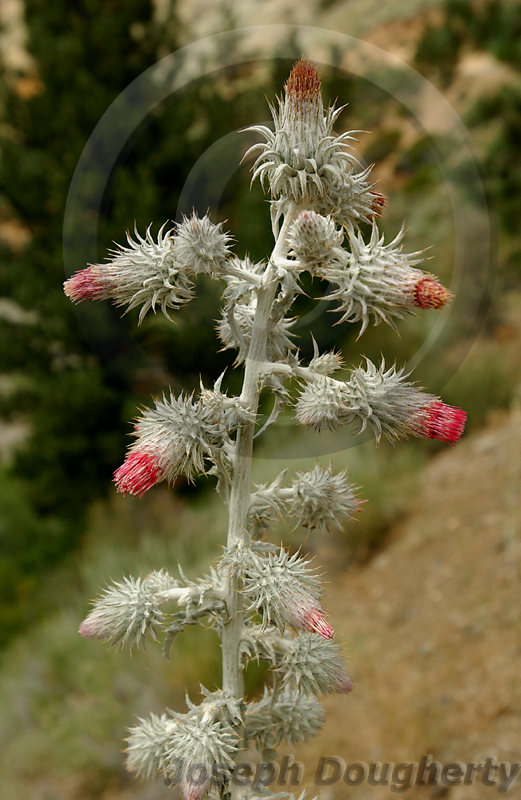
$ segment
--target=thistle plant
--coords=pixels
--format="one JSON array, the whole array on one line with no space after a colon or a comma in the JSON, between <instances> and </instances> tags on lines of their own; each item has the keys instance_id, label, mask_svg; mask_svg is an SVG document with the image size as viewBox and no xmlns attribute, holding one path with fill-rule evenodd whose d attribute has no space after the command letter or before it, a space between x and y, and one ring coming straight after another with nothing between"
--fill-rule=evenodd
<instances>
[{"instance_id":1,"label":"thistle plant","mask_svg":"<svg viewBox=\"0 0 521 800\"><path fill-rule=\"evenodd\" d=\"M201 623L216 629L222 645L222 689L202 692L202 701L183 712L171 710L139 720L128 736L127 766L143 779L161 776L180 787L186 799L290 797L244 781L246 752L256 747L264 760L274 759L280 742L296 743L317 735L324 719L319 697L334 692L347 695L353 688L325 612L319 572L301 552L291 554L270 542L268 532L275 519L284 518L322 533L344 525L361 507L356 491L346 477L320 465L289 478L285 470L271 484L251 486L251 470L254 436L259 433L258 412L260 391L272 391L274 408L263 428L273 425L284 407L293 407L297 423L317 431L351 425L355 433L371 428L377 440L383 435L392 441L410 435L455 443L463 432L465 413L418 389L402 370L365 360L346 380L332 377L342 366L340 354L315 352L307 366L302 363L292 337L290 308L302 290L301 275L306 272L327 282L332 289L324 299L337 301L340 320L360 324L360 332L383 321L395 329L395 321L419 309L440 309L451 295L432 275L418 269L422 253L403 253L403 230L387 245L376 224L386 202L370 181L370 170L361 168L350 147L354 134L332 132L342 108L323 108L319 75L314 65L303 59L294 65L277 108L272 107L273 129L261 125L248 128L263 139L247 151L256 155L252 174L269 190L274 246L268 260L255 264L232 254L231 237L207 217L192 216L153 237L150 229L113 251L106 264L91 265L65 281L65 293L74 301L109 299L128 309L139 308L139 322L147 312L159 309L167 316L193 298L194 278L202 272L224 283L222 316L216 329L225 347L237 350L236 366L244 365L241 395L229 396L222 388L222 377L210 388L202 386L198 395L162 396L136 420L133 444L114 477L119 492L140 496L162 480L171 484L182 473L191 481L199 474L215 475L219 492L228 509L228 535L222 558L198 580L172 577L164 570L114 583L101 595L80 628L80 634L119 646L137 647L145 638L163 639L166 654L186 625ZM267 661L272 673L261 699L245 698L243 669L251 659ZM367 222L371 233L366 239L359 226Z\"/></svg>"}]
</instances>

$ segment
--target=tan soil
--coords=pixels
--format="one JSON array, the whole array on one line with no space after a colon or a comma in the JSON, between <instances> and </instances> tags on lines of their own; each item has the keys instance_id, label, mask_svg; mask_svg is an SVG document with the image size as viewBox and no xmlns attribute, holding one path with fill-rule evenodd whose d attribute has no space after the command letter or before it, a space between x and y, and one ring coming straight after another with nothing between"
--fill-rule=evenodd
<instances>
[{"instance_id":1,"label":"tan soil","mask_svg":"<svg viewBox=\"0 0 521 800\"><path fill-rule=\"evenodd\" d=\"M521 456L521 409L498 417L487 429L436 456L426 468L411 516L393 532L389 546L368 565L334 578L330 588L331 616L339 641L344 640L356 689L349 697L334 696L326 701L327 721L323 734L310 746L297 748L297 758L305 762L312 777L320 755L341 756L347 763L380 761L413 762L430 753L444 764L456 761L482 763L487 756L508 762L521 761L520 612L521 545L519 540ZM470 800L494 796L498 788L482 786L480 776L472 786L410 788L407 797L439 797L450 791L451 798ZM388 788L363 785L351 788L341 782L322 793L323 800L376 796L380 799L397 796ZM521 797L521 786L509 788L509 797Z\"/></svg>"}]
</instances>

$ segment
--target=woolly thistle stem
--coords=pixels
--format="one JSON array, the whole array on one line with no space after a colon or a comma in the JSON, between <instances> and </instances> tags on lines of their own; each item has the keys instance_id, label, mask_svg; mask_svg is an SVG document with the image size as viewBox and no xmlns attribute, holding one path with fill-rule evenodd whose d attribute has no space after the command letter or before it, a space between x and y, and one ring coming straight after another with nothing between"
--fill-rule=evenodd
<instances>
[{"instance_id":1,"label":"woolly thistle stem","mask_svg":"<svg viewBox=\"0 0 521 800\"><path fill-rule=\"evenodd\" d=\"M259 379L263 372L266 356L268 322L279 283L273 264L280 258L284 258L288 249L287 236L288 230L294 219L294 203L287 211L274 248L257 292L257 303L248 355L245 366L242 390L240 398L244 406L257 414L260 391ZM230 550L238 544L248 544L250 535L246 524L250 500L251 469L255 421L242 426L238 429L233 462L232 490L230 498L227 546ZM239 648L243 624L243 601L241 593L241 581L239 577L229 574L226 580L226 602L229 618L223 629L222 648L223 690L235 697L243 697L243 680L239 662Z\"/></svg>"}]
</instances>

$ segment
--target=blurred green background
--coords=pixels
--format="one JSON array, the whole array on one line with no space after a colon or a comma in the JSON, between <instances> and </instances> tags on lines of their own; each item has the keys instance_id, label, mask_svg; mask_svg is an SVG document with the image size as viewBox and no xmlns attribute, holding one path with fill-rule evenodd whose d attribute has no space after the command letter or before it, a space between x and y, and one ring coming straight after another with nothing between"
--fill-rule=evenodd
<instances>
[{"instance_id":1,"label":"blurred green background","mask_svg":"<svg viewBox=\"0 0 521 800\"><path fill-rule=\"evenodd\" d=\"M183 704L185 689L197 696L199 682L213 689L219 682L219 650L211 632L192 630L176 643L171 665L151 646L130 658L78 637L77 628L92 598L109 579L165 567L175 574L178 561L191 576L219 554L227 523L210 478L193 487L180 480L174 491L159 486L141 500L117 497L110 478L122 461L136 410L172 384L191 392L226 371L229 391L240 386L231 352L220 352L214 328L221 288L201 278L196 299L176 315L176 325L152 314L139 329L136 314L126 315L124 325L139 348L127 351L117 341L85 336L74 308L63 295L62 225L68 189L78 159L98 121L123 88L159 59L194 38L188 4L138 0L10 1L2 8L0 108L0 567L0 798L155 798L171 790L138 786L124 770L120 742L135 715ZM449 0L443 3L395 3L390 28L385 20L376 41L392 49L398 36L408 61L449 98L472 133L483 174L495 236L493 262L478 312L474 297L457 297L456 308L432 352L414 374L423 386L468 411L470 431L483 427L492 411L509 407L519 390L521 243L518 220L521 174L521 5L516 2ZM260 260L272 250L268 207L258 183L249 189L249 163L238 165L252 138L236 131L269 118L266 102L279 94L293 61L275 57L215 71L190 84L146 119L114 169L99 224L99 259L135 225L141 233L192 210L207 211L238 239L236 253ZM414 130L403 109L373 82L345 73L339 51L323 70L324 100L348 103L337 128L361 130L359 151L390 199L380 224L388 242L406 221L406 251L433 246L427 268L450 284L455 247L451 201L433 153L451 144ZM435 442L409 442L396 448L357 447L305 440L287 418L261 442L255 475L262 482L286 466L285 455L300 469L305 458L335 450L334 464L347 467L368 501L358 524L335 536L338 564L344 568L369 558L383 546L390 527L406 513L420 467L439 449ZM400 323L400 337L382 327L370 329L360 343L347 325L331 327L336 317L313 300L325 287L312 285L297 309L310 323L296 329L303 358L312 353L310 329L321 347L343 350L347 365L359 363L361 354L402 365L417 351L435 323L431 314ZM309 9L314 24L326 26L330 18L346 34L357 30L344 0L329 0ZM87 325L107 324L107 338L118 330L114 311L87 317ZM233 7L214 5L221 31L234 25ZM466 164L455 153L451 167L464 186ZM298 546L302 532L280 532L291 546ZM253 24L264 22L262 7L252 3ZM300 42L289 38L286 49L302 55ZM260 676L252 669L247 685L255 692ZM284 22L299 21L290 3ZM305 547L313 553L319 545L307 539ZM481 63L482 72L461 68Z\"/></svg>"}]
</instances>

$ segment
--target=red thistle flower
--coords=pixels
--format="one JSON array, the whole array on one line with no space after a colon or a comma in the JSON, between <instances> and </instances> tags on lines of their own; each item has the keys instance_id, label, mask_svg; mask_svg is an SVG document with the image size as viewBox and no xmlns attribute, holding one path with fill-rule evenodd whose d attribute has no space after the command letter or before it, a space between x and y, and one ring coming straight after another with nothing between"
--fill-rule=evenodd
<instances>
[{"instance_id":1,"label":"red thistle flower","mask_svg":"<svg viewBox=\"0 0 521 800\"><path fill-rule=\"evenodd\" d=\"M303 614L302 624L302 628L308 632L317 633L325 639L334 639L334 632L321 609L314 609Z\"/></svg>"},{"instance_id":2,"label":"red thistle flower","mask_svg":"<svg viewBox=\"0 0 521 800\"><path fill-rule=\"evenodd\" d=\"M137 450L129 453L122 466L117 469L114 474L114 480L116 484L118 492L135 495L141 497L144 493L158 482L162 478L160 469L155 458L151 453L143 452Z\"/></svg>"},{"instance_id":3,"label":"red thistle flower","mask_svg":"<svg viewBox=\"0 0 521 800\"><path fill-rule=\"evenodd\" d=\"M112 286L105 281L100 280L91 267L89 267L75 273L71 278L64 282L64 293L74 302L81 302L84 300L96 300L109 299L112 295Z\"/></svg>"},{"instance_id":4,"label":"red thistle flower","mask_svg":"<svg viewBox=\"0 0 521 800\"><path fill-rule=\"evenodd\" d=\"M300 61L296 62L285 85L286 96L290 101L301 102L307 102L321 99L321 80L316 66L311 62L303 58Z\"/></svg>"},{"instance_id":5,"label":"red thistle flower","mask_svg":"<svg viewBox=\"0 0 521 800\"><path fill-rule=\"evenodd\" d=\"M438 439L447 443L454 444L460 439L464 429L467 415L462 409L448 405L438 400L434 400L422 413L422 423L423 431L422 435L427 438Z\"/></svg>"}]
</instances>

